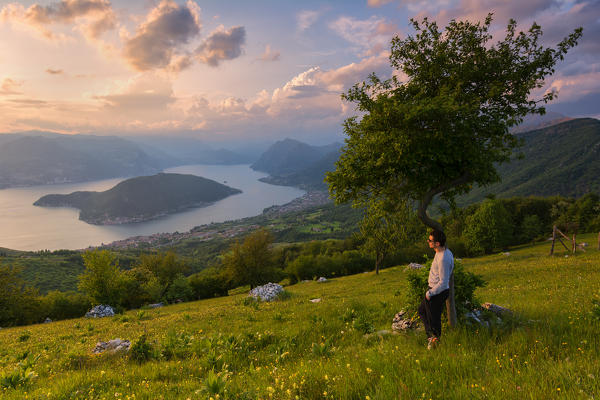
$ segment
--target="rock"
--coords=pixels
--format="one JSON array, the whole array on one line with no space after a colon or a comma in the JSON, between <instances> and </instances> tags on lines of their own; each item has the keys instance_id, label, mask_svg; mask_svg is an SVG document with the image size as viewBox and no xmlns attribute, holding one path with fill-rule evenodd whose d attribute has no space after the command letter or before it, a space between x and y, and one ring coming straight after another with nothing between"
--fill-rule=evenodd
<instances>
[{"instance_id":1,"label":"rock","mask_svg":"<svg viewBox=\"0 0 600 400\"><path fill-rule=\"evenodd\" d=\"M165 305L161 302L159 303L149 304L148 307L153 309L155 308L159 308L164 306Z\"/></svg>"},{"instance_id":2,"label":"rock","mask_svg":"<svg viewBox=\"0 0 600 400\"><path fill-rule=\"evenodd\" d=\"M483 308L492 312L498 316L498 317L502 317L507 315L511 315L514 313L510 309L490 303L486 303L488 302L482 304L482 308Z\"/></svg>"},{"instance_id":3,"label":"rock","mask_svg":"<svg viewBox=\"0 0 600 400\"><path fill-rule=\"evenodd\" d=\"M263 301L272 301L276 299L284 290L282 286L278 284L274 283L268 283L264 285L256 287L250 291L249 296L259 299Z\"/></svg>"},{"instance_id":4,"label":"rock","mask_svg":"<svg viewBox=\"0 0 600 400\"><path fill-rule=\"evenodd\" d=\"M508 252L501 253L505 256L509 256L512 254L509 252Z\"/></svg>"},{"instance_id":5,"label":"rock","mask_svg":"<svg viewBox=\"0 0 600 400\"><path fill-rule=\"evenodd\" d=\"M409 270L410 269L415 270L424 268L424 266L420 264L416 263L410 263L405 269L405 270Z\"/></svg>"},{"instance_id":6,"label":"rock","mask_svg":"<svg viewBox=\"0 0 600 400\"><path fill-rule=\"evenodd\" d=\"M52 321L48 316L44 321L44 323L51 323Z\"/></svg>"},{"instance_id":7,"label":"rock","mask_svg":"<svg viewBox=\"0 0 600 400\"><path fill-rule=\"evenodd\" d=\"M327 278L323 277L319 277L317 281L318 282L326 282L328 281Z\"/></svg>"},{"instance_id":8,"label":"rock","mask_svg":"<svg viewBox=\"0 0 600 400\"><path fill-rule=\"evenodd\" d=\"M402 310L394 316L392 323L392 331L401 332L411 329L416 327L416 321L412 321L407 315L406 311Z\"/></svg>"},{"instance_id":9,"label":"rock","mask_svg":"<svg viewBox=\"0 0 600 400\"><path fill-rule=\"evenodd\" d=\"M107 351L113 353L121 351L128 351L130 347L130 340L122 340L118 338L116 339L110 340L107 342L103 342L101 341L96 344L96 346L92 352L95 354L99 354L103 353Z\"/></svg>"},{"instance_id":10,"label":"rock","mask_svg":"<svg viewBox=\"0 0 600 400\"><path fill-rule=\"evenodd\" d=\"M116 315L112 307L108 305L98 305L94 307L91 310L85 314L85 317L90 318L99 318L112 316Z\"/></svg>"},{"instance_id":11,"label":"rock","mask_svg":"<svg viewBox=\"0 0 600 400\"><path fill-rule=\"evenodd\" d=\"M321 298L316 298L314 299L308 300L313 303L317 303L321 302Z\"/></svg>"}]
</instances>

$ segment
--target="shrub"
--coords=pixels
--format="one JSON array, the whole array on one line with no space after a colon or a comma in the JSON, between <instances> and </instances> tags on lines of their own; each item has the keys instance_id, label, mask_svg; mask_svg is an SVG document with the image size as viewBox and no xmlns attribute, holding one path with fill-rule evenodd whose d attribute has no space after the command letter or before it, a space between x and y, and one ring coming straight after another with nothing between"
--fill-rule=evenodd
<instances>
[{"instance_id":1,"label":"shrub","mask_svg":"<svg viewBox=\"0 0 600 400\"><path fill-rule=\"evenodd\" d=\"M153 358L153 348L151 344L147 340L146 335L141 335L132 345L129 352L129 358L134 361L141 363L145 362Z\"/></svg>"},{"instance_id":2,"label":"shrub","mask_svg":"<svg viewBox=\"0 0 600 400\"><path fill-rule=\"evenodd\" d=\"M455 259L454 264L454 290L457 315L460 319L467 312L471 310L480 303L473 294L478 287L482 287L486 284L482 277L471 272L465 271L460 261ZM428 260L425 268L410 271L407 276L408 282L408 306L412 312L416 312L428 288L428 280L429 272L433 260Z\"/></svg>"},{"instance_id":3,"label":"shrub","mask_svg":"<svg viewBox=\"0 0 600 400\"><path fill-rule=\"evenodd\" d=\"M213 268L210 268L188 277L189 284L195 299L202 299L222 296L226 296L230 287L227 276L221 272Z\"/></svg>"},{"instance_id":4,"label":"shrub","mask_svg":"<svg viewBox=\"0 0 600 400\"><path fill-rule=\"evenodd\" d=\"M91 302L89 298L82 293L74 292L68 292L52 291L40 299L46 316L54 320L59 320L71 318L78 318L84 316L87 311L91 308Z\"/></svg>"},{"instance_id":5,"label":"shrub","mask_svg":"<svg viewBox=\"0 0 600 400\"><path fill-rule=\"evenodd\" d=\"M181 274L179 274L173 281L166 292L165 297L167 301L172 302L179 300L186 301L192 299L193 295L193 291L189 283L188 279Z\"/></svg>"}]
</instances>

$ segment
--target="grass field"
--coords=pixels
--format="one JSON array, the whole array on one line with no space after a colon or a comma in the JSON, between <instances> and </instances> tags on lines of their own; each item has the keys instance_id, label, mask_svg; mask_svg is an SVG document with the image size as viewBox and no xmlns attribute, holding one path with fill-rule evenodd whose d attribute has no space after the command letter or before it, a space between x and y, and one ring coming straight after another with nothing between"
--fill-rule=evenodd
<instances>
[{"instance_id":1,"label":"grass field","mask_svg":"<svg viewBox=\"0 0 600 400\"><path fill-rule=\"evenodd\" d=\"M110 318L95 320L80 319L0 330L0 395L1 399L258 399L467 399L476 398L507 399L597 398L600 391L599 333L600 322L592 316L592 299L600 294L600 253L593 245L585 254L548 256L549 243L510 250L510 255L501 254L462 260L466 270L482 275L488 284L476 291L477 298L511 308L519 316L510 324L480 329L462 327L444 330L441 346L432 351L426 350L423 330L384 336L364 334L390 328L392 317L405 305L406 273L402 267L330 280L325 283L309 282L288 286L289 298L271 303L247 302L244 294L147 310L135 310ZM137 362L132 354L91 355L97 340L129 339L136 343ZM597 236L579 238L595 244ZM308 301L320 297L319 304Z\"/></svg>"}]
</instances>

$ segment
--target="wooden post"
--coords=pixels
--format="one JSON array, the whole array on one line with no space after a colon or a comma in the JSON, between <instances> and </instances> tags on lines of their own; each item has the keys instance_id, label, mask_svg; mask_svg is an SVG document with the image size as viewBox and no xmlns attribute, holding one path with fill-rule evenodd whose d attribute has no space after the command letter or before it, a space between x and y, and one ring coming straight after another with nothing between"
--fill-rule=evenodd
<instances>
[{"instance_id":1,"label":"wooden post","mask_svg":"<svg viewBox=\"0 0 600 400\"><path fill-rule=\"evenodd\" d=\"M552 243L550 253L550 255L553 255L555 242L556 238L556 225L554 225L553 228L552 239ZM600 241L599 244L600 246ZM599 237L600 239L600 236Z\"/></svg>"},{"instance_id":2,"label":"wooden post","mask_svg":"<svg viewBox=\"0 0 600 400\"><path fill-rule=\"evenodd\" d=\"M598 250L600 250L600 233L599 231L598 238Z\"/></svg>"},{"instance_id":3,"label":"wooden post","mask_svg":"<svg viewBox=\"0 0 600 400\"><path fill-rule=\"evenodd\" d=\"M457 323L457 317L455 305L454 290L454 271L453 271L450 278L449 283L449 296L446 302L446 308L448 319L448 323L449 327L456 327Z\"/></svg>"},{"instance_id":4,"label":"wooden post","mask_svg":"<svg viewBox=\"0 0 600 400\"><path fill-rule=\"evenodd\" d=\"M572 242L572 253L575 254L576 250L576 235L574 232Z\"/></svg>"}]
</instances>

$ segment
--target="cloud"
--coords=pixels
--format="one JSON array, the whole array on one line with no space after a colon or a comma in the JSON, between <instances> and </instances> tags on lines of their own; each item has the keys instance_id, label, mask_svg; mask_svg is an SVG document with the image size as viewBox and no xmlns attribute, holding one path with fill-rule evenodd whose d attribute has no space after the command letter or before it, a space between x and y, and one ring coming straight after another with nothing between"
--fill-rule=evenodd
<instances>
[{"instance_id":1,"label":"cloud","mask_svg":"<svg viewBox=\"0 0 600 400\"><path fill-rule=\"evenodd\" d=\"M82 20L78 26L89 39L96 39L103 33L116 27L116 18L109 0L63 0L43 6L39 4L34 4L27 8L17 3L11 3L3 7L0 11L0 21L15 22L35 29L48 39L55 40L64 36L58 35L47 27L53 24L71 24Z\"/></svg>"},{"instance_id":2,"label":"cloud","mask_svg":"<svg viewBox=\"0 0 600 400\"><path fill-rule=\"evenodd\" d=\"M18 90L21 85L22 87L22 82L19 82L9 78L4 78L1 85L0 86L0 95L18 95L23 93L19 91L20 90Z\"/></svg>"},{"instance_id":3,"label":"cloud","mask_svg":"<svg viewBox=\"0 0 600 400\"><path fill-rule=\"evenodd\" d=\"M186 44L199 35L201 28L199 9L191 0L185 5L178 6L174 1L164 0L147 15L146 21L137 29L135 36L126 39L123 53L126 60L135 70L142 71L167 67L174 61L182 61L176 56L183 51Z\"/></svg>"},{"instance_id":4,"label":"cloud","mask_svg":"<svg viewBox=\"0 0 600 400\"><path fill-rule=\"evenodd\" d=\"M162 113L168 107L176 101L173 93L172 86L170 81L154 73L144 73L136 76L128 81L120 87L107 94L94 96L94 98L101 101L105 108L117 111L122 115L126 116L131 115L135 116L147 114L149 116L156 112Z\"/></svg>"},{"instance_id":5,"label":"cloud","mask_svg":"<svg viewBox=\"0 0 600 400\"><path fill-rule=\"evenodd\" d=\"M393 1L394 0L368 0L366 4L370 7L380 7Z\"/></svg>"},{"instance_id":6,"label":"cloud","mask_svg":"<svg viewBox=\"0 0 600 400\"><path fill-rule=\"evenodd\" d=\"M297 31L302 32L309 28L317 21L321 14L321 12L317 11L309 10L305 10L298 13L297 18Z\"/></svg>"},{"instance_id":7,"label":"cloud","mask_svg":"<svg viewBox=\"0 0 600 400\"><path fill-rule=\"evenodd\" d=\"M242 54L242 48L245 43L246 35L245 28L241 26L233 27L227 30L222 25L213 31L197 50L196 53L198 60L213 67L218 66L220 62L237 58Z\"/></svg>"},{"instance_id":8,"label":"cloud","mask_svg":"<svg viewBox=\"0 0 600 400\"><path fill-rule=\"evenodd\" d=\"M52 75L59 75L64 73L65 72L61 69L55 69L47 68L45 72Z\"/></svg>"},{"instance_id":9,"label":"cloud","mask_svg":"<svg viewBox=\"0 0 600 400\"><path fill-rule=\"evenodd\" d=\"M280 58L280 52L276 50L271 49L271 48L270 44L267 44L264 52L258 59L262 61L278 61Z\"/></svg>"},{"instance_id":10,"label":"cloud","mask_svg":"<svg viewBox=\"0 0 600 400\"><path fill-rule=\"evenodd\" d=\"M353 17L343 16L329 24L329 28L346 40L362 49L367 49L375 46L378 50L387 45L392 37L400 32L397 25L387 22L385 18L381 17L373 16L366 20L359 20Z\"/></svg>"}]
</instances>

